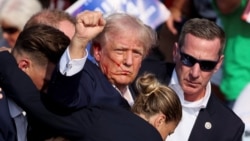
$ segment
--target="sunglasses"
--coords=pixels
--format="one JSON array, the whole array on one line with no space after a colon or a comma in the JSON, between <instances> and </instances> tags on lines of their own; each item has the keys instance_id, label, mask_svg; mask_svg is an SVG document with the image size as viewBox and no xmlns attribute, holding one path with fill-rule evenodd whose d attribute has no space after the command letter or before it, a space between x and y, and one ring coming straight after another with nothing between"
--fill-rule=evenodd
<instances>
[{"instance_id":1,"label":"sunglasses","mask_svg":"<svg viewBox=\"0 0 250 141\"><path fill-rule=\"evenodd\" d=\"M195 65L197 62L200 66L200 69L203 71L212 71L215 67L217 65L218 61L201 60L199 60L189 55L182 52L180 52L181 57L180 61L181 59L182 64L186 66L191 67Z\"/></svg>"},{"instance_id":2,"label":"sunglasses","mask_svg":"<svg viewBox=\"0 0 250 141\"><path fill-rule=\"evenodd\" d=\"M13 34L17 32L18 30L18 28L12 27L2 27L2 32L4 32L8 34Z\"/></svg>"}]
</instances>

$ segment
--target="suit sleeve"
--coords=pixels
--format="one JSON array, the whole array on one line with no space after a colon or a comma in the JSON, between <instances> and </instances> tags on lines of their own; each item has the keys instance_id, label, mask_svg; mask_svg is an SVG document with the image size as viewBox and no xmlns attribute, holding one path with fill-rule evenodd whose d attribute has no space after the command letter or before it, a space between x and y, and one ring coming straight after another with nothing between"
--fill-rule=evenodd
<instances>
[{"instance_id":1,"label":"suit sleeve","mask_svg":"<svg viewBox=\"0 0 250 141\"><path fill-rule=\"evenodd\" d=\"M58 68L57 67L52 76L51 81L48 88L48 94L44 95L43 96L43 100L48 104L48 108L56 112L57 111L61 113L66 113L78 110L79 108L83 108L78 104L81 98L78 90L79 86L80 78L81 78L81 74L80 72L72 76L67 76L63 75L60 73ZM60 109L64 109L64 111L60 111ZM81 103L84 104L84 102Z\"/></svg>"},{"instance_id":2,"label":"suit sleeve","mask_svg":"<svg viewBox=\"0 0 250 141\"><path fill-rule=\"evenodd\" d=\"M64 137L69 137L72 139L80 138L83 134L84 128L84 126L80 126L77 122L78 121L71 120L71 115L66 116L62 117L53 113L46 109L46 108L43 104L40 98L40 94L30 78L21 70L18 68L16 62L14 58L10 53L6 52L0 52L0 84L3 89L4 90L6 95L11 98L29 114L36 118L45 124L54 129L54 131L58 134L63 133ZM80 124L83 125L85 124ZM83 130L78 130L81 129Z\"/></svg>"},{"instance_id":3,"label":"suit sleeve","mask_svg":"<svg viewBox=\"0 0 250 141\"><path fill-rule=\"evenodd\" d=\"M71 113L77 110L89 105L90 101L89 102L90 97L94 95L95 87L96 89L96 84L93 77L93 73L96 72L97 66L93 68L92 68L94 64L92 64L88 59L84 65L84 69L72 76L66 76L61 74L58 68L56 70L52 76L50 84L48 89L48 93L45 97L46 103L51 106L49 106L49 108L55 111L57 111L63 114L64 113ZM64 111L61 111L57 109L64 109Z\"/></svg>"}]
</instances>

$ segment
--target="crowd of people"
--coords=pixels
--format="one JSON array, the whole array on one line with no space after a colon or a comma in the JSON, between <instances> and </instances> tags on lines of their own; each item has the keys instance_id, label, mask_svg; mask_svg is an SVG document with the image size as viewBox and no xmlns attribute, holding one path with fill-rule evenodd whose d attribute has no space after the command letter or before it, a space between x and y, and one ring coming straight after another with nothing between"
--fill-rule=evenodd
<instances>
[{"instance_id":1,"label":"crowd of people","mask_svg":"<svg viewBox=\"0 0 250 141\"><path fill-rule=\"evenodd\" d=\"M249 57L246 52L250 34L246 29L250 28L250 24L241 19L242 14L246 9L248 0L229 0L226 5L222 0L205 0L201 1L193 0L169 0L163 1L172 14L156 31L141 21L138 17L127 13L115 12L107 16L98 11L83 10L75 18L63 10L75 1L65 1L65 6L56 9L55 1L21 0L0 0L0 21L2 38L0 44L0 141L85 141L90 140L97 141L104 140L113 141L122 140L136 141L140 140L155 141L188 141L209 141L213 140L226 141L241 141L247 138L247 133L250 129L249 115L250 111L246 105L250 86L248 77L250 68L246 63ZM219 71L220 82L213 82L214 78L218 76ZM90 54L93 58L94 62L89 59ZM165 39L170 42L163 43ZM238 25L236 31L234 25Z\"/></svg>"}]
</instances>

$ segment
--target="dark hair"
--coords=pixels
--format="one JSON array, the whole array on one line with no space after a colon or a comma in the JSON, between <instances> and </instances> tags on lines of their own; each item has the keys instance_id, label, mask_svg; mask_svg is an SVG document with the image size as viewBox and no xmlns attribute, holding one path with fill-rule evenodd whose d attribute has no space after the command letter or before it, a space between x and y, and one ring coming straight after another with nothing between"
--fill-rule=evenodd
<instances>
[{"instance_id":1,"label":"dark hair","mask_svg":"<svg viewBox=\"0 0 250 141\"><path fill-rule=\"evenodd\" d=\"M46 65L49 62L56 64L59 60L61 56L69 44L70 40L64 33L57 29L50 26L39 24L41 25L35 25L23 30L20 34L12 51L13 55L20 54L24 54L22 53L28 54L30 58L38 64L44 66L42 65Z\"/></svg>"},{"instance_id":2,"label":"dark hair","mask_svg":"<svg viewBox=\"0 0 250 141\"><path fill-rule=\"evenodd\" d=\"M220 51L219 52L219 56L223 54L224 47L225 43L225 34L222 28L221 28L214 22L207 19L203 19L195 18L188 20L183 26L180 35L178 44L179 44L180 49L184 44L185 36L188 34L190 34L196 37L203 38L201 39L213 40L217 38L219 38L221 45Z\"/></svg>"},{"instance_id":3,"label":"dark hair","mask_svg":"<svg viewBox=\"0 0 250 141\"><path fill-rule=\"evenodd\" d=\"M164 122L169 122L174 121L178 122L181 120L182 114L182 107L179 99L176 93L170 88L166 85L160 83L153 74L147 73L145 73L145 74L139 77L136 82L136 87L139 94L139 95L134 104L132 107L132 110L134 113L141 114L145 115L146 119L156 114L162 112L166 117L166 121Z\"/></svg>"}]
</instances>

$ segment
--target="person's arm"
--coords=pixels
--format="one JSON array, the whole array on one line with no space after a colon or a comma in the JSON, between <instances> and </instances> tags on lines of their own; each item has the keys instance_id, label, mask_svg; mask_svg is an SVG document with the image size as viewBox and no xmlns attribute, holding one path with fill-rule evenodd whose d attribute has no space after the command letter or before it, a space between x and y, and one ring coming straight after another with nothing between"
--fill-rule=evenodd
<instances>
[{"instance_id":1,"label":"person's arm","mask_svg":"<svg viewBox=\"0 0 250 141\"><path fill-rule=\"evenodd\" d=\"M0 85L4 91L7 97L11 98L30 115L53 129L54 129L57 134L63 133L62 136L72 138L78 138L82 137L82 134L84 130L84 126L79 125L77 121L72 120L70 115L62 117L55 114L46 109L42 102L40 98L40 93L35 86L32 81L22 70L18 68L15 58L9 53L5 51L6 52L0 52ZM82 130L78 130L81 128Z\"/></svg>"},{"instance_id":2,"label":"person's arm","mask_svg":"<svg viewBox=\"0 0 250 141\"><path fill-rule=\"evenodd\" d=\"M223 0L215 0L215 2L220 12L224 14L228 14L232 12L237 8L240 6L241 0L225 0L227 1Z\"/></svg>"},{"instance_id":3,"label":"person's arm","mask_svg":"<svg viewBox=\"0 0 250 141\"><path fill-rule=\"evenodd\" d=\"M62 57L66 58L69 57L69 60L65 59L66 60L60 60L60 65L63 63L70 68L65 71L66 75L62 73L58 73L58 69L54 74L52 78L48 89L48 93L44 99L48 103L53 106L49 106L55 110L64 108L66 110L61 112L70 112L78 109L83 106L87 105L87 94L83 95L79 90L80 84L82 74L87 72L81 71L76 73L72 75L71 72L69 77L68 74L71 70L70 71L71 66L71 60L75 60L79 59L86 58L87 53L86 52L86 48L88 43L104 29L105 21L101 13L96 11L92 12L93 11L85 11L77 15L76 20L77 20L76 27L76 31L73 37L70 45ZM85 77L85 80L90 86L92 81ZM86 66L86 62L84 62L84 66ZM90 87L88 88L92 89L91 85ZM81 92L84 91L86 90L81 90Z\"/></svg>"},{"instance_id":4,"label":"person's arm","mask_svg":"<svg viewBox=\"0 0 250 141\"><path fill-rule=\"evenodd\" d=\"M105 21L103 17L101 12L95 11L87 11L87 10L77 15L76 20L76 31L71 41L70 45L64 53L60 60L60 70L61 74L68 76L71 76L79 72L83 67L86 61L88 53L86 49L88 45L89 42L98 34L103 30L105 23Z\"/></svg>"},{"instance_id":5,"label":"person's arm","mask_svg":"<svg viewBox=\"0 0 250 141\"><path fill-rule=\"evenodd\" d=\"M89 41L90 41L103 30L105 23L105 21L103 17L101 12L95 11L85 11L77 15L76 20L77 20L76 25L76 32L73 37L69 48L69 51L71 59L78 59L82 58L87 54L86 52L86 48Z\"/></svg>"},{"instance_id":6,"label":"person's arm","mask_svg":"<svg viewBox=\"0 0 250 141\"><path fill-rule=\"evenodd\" d=\"M185 5L188 0L174 0L171 6L170 8L169 6L170 13L171 13L169 17L166 22L166 24L168 28L173 34L177 34L178 31L177 30L175 27L175 24L173 23L178 22L179 24L182 20L182 9L183 9Z\"/></svg>"},{"instance_id":7,"label":"person's arm","mask_svg":"<svg viewBox=\"0 0 250 141\"><path fill-rule=\"evenodd\" d=\"M11 48L3 46L4 47L0 47L0 51L7 51L11 52Z\"/></svg>"}]
</instances>

